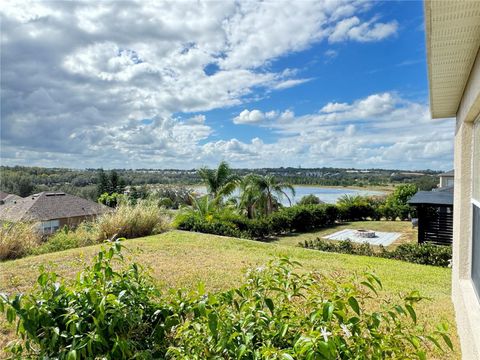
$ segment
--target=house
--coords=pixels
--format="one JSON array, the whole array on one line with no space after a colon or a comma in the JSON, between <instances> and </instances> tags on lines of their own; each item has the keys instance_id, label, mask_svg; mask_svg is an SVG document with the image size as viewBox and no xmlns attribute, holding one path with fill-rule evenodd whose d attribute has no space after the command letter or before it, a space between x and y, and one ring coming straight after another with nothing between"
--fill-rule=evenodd
<instances>
[{"instance_id":1,"label":"house","mask_svg":"<svg viewBox=\"0 0 480 360\"><path fill-rule=\"evenodd\" d=\"M21 197L17 195L13 194L5 193L7 192L0 191L0 205L16 200L21 199Z\"/></svg>"},{"instance_id":2,"label":"house","mask_svg":"<svg viewBox=\"0 0 480 360\"><path fill-rule=\"evenodd\" d=\"M418 191L407 203L416 208L417 215L418 237L418 243L430 243L438 245L451 245L453 241L453 203L454 205L453 192L454 188L451 186L436 189L432 191Z\"/></svg>"},{"instance_id":3,"label":"house","mask_svg":"<svg viewBox=\"0 0 480 360\"><path fill-rule=\"evenodd\" d=\"M429 79L430 109L432 118L455 118L454 161L455 174L453 228L452 300L454 304L458 331L462 348L463 359L480 359L480 53L480 1L441 1L425 0L426 41Z\"/></svg>"},{"instance_id":4,"label":"house","mask_svg":"<svg viewBox=\"0 0 480 360\"><path fill-rule=\"evenodd\" d=\"M440 179L439 188L452 187L454 184L454 170L453 170L440 174Z\"/></svg>"},{"instance_id":5,"label":"house","mask_svg":"<svg viewBox=\"0 0 480 360\"><path fill-rule=\"evenodd\" d=\"M42 233L49 234L66 225L70 227L75 227L83 221L92 219L110 210L108 207L86 199L61 192L43 192L27 197L14 200L0 206L0 222L17 222L24 221L39 222L40 224Z\"/></svg>"}]
</instances>

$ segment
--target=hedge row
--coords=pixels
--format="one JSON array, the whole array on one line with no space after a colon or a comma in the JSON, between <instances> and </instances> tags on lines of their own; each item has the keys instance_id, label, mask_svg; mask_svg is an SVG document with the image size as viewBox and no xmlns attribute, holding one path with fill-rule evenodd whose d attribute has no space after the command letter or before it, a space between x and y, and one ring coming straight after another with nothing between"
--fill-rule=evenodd
<instances>
[{"instance_id":1,"label":"hedge row","mask_svg":"<svg viewBox=\"0 0 480 360\"><path fill-rule=\"evenodd\" d=\"M176 227L182 230L193 231L228 236L256 239L260 239L284 233L297 232L302 232L322 228L333 225L339 217L338 208L333 205L302 205L283 208L267 217L263 217L258 219L249 219L243 216L230 213L223 213L212 215L206 217L193 213L183 214L176 218Z\"/></svg>"},{"instance_id":2,"label":"hedge row","mask_svg":"<svg viewBox=\"0 0 480 360\"><path fill-rule=\"evenodd\" d=\"M328 252L333 252L357 255L373 256L410 262L418 264L429 265L444 267L450 267L452 256L452 248L449 246L443 246L428 244L402 244L393 250L389 250L382 246L379 246L379 250L375 250L369 243L355 244L348 240L337 242L328 241L318 238L314 240L309 240L300 243L300 246L307 248Z\"/></svg>"}]
</instances>

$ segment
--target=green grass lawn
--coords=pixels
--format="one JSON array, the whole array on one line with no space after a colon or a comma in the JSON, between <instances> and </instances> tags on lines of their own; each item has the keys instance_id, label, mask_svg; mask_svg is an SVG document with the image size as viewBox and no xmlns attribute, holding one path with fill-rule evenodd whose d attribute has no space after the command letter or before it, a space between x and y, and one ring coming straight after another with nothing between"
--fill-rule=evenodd
<instances>
[{"instance_id":1,"label":"green grass lawn","mask_svg":"<svg viewBox=\"0 0 480 360\"><path fill-rule=\"evenodd\" d=\"M454 343L458 351L458 340L455 334L453 307L450 298L451 269L412 264L393 260L329 253L289 246L289 241L280 240L276 243L267 243L179 231L171 231L164 234L126 241L129 260L134 260L144 265L151 273L160 286L165 289L176 287L195 288L200 281L205 283L206 289L210 291L228 288L239 284L247 268L264 264L273 258L286 255L292 259L301 262L306 270L316 270L325 274L343 274L348 275L368 269L372 270L383 280L385 296L391 297L416 289L431 299L419 305L418 309L420 321L429 325L445 320L451 324ZM36 280L39 266L45 265L56 268L57 272L67 278L73 277L98 250L98 245L0 263L0 292L28 291ZM13 337L13 330L1 319L0 324L0 347ZM437 354L435 358L451 359L460 357L458 352L444 357Z\"/></svg>"},{"instance_id":2,"label":"green grass lawn","mask_svg":"<svg viewBox=\"0 0 480 360\"><path fill-rule=\"evenodd\" d=\"M389 246L394 247L402 243L413 242L413 243L417 242L418 230L412 228L411 222L401 221L359 221L355 222L346 223L318 231L290 235L279 237L276 241L276 243L284 245L297 246L301 242L308 240L313 240L318 237L321 238L342 230L349 229L363 229L386 232L397 232L402 233L401 237Z\"/></svg>"}]
</instances>

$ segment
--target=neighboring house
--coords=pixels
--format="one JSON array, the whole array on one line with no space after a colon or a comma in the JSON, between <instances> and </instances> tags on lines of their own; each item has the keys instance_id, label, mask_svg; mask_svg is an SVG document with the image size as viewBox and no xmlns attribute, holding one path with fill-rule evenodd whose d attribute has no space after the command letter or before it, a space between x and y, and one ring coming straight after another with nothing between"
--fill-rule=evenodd
<instances>
[{"instance_id":1,"label":"neighboring house","mask_svg":"<svg viewBox=\"0 0 480 360\"><path fill-rule=\"evenodd\" d=\"M26 221L39 222L43 233L50 234L66 225L70 227L74 227L85 220L90 220L110 210L108 207L83 198L71 195L61 192L43 192L22 198L0 205L0 221L7 222L13 222Z\"/></svg>"},{"instance_id":2,"label":"neighboring house","mask_svg":"<svg viewBox=\"0 0 480 360\"><path fill-rule=\"evenodd\" d=\"M15 200L21 199L21 197L17 195L13 194L9 194L2 191L0 191L0 205L11 202Z\"/></svg>"},{"instance_id":3,"label":"neighboring house","mask_svg":"<svg viewBox=\"0 0 480 360\"><path fill-rule=\"evenodd\" d=\"M440 174L440 179L439 188L452 187L454 186L454 170L453 170Z\"/></svg>"},{"instance_id":4,"label":"neighboring house","mask_svg":"<svg viewBox=\"0 0 480 360\"><path fill-rule=\"evenodd\" d=\"M462 359L480 359L480 53L480 1L441 1L425 0L425 16L430 96L430 107L432 118L456 118L454 157L455 180L453 230L452 299L455 307L457 327L462 347Z\"/></svg>"}]
</instances>

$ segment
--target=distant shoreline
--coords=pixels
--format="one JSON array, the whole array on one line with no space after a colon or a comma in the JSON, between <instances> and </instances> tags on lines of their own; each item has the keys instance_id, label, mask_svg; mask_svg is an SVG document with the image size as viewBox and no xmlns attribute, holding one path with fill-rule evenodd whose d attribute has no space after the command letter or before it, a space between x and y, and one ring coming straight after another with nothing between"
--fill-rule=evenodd
<instances>
[{"instance_id":1,"label":"distant shoreline","mask_svg":"<svg viewBox=\"0 0 480 360\"><path fill-rule=\"evenodd\" d=\"M368 191L372 191L383 192L387 194L393 192L395 186L391 185L385 185L375 186L373 185L361 187L363 186L339 186L327 185L307 184L293 184L294 187L305 187L318 188L341 189L359 190ZM193 189L203 187L205 186L201 184L197 184L195 185L185 185Z\"/></svg>"}]
</instances>

